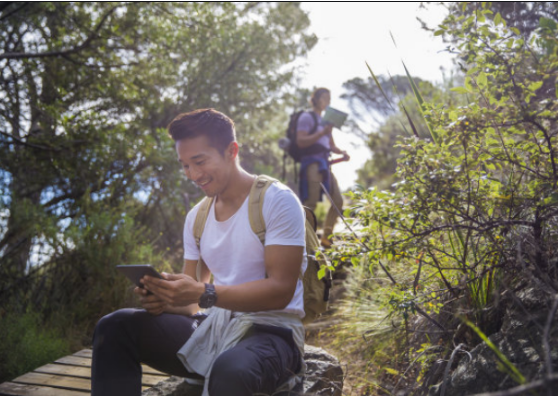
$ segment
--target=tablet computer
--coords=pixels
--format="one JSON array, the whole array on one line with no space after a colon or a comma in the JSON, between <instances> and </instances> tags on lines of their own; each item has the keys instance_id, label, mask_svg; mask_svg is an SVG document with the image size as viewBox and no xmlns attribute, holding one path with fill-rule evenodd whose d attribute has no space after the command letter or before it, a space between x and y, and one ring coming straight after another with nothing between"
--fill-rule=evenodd
<instances>
[{"instance_id":1,"label":"tablet computer","mask_svg":"<svg viewBox=\"0 0 558 396\"><path fill-rule=\"evenodd\" d=\"M346 120L348 116L348 114L334 108L328 106L325 110L325 114L323 115L322 119L325 123L329 123L336 127L340 129Z\"/></svg>"},{"instance_id":2,"label":"tablet computer","mask_svg":"<svg viewBox=\"0 0 558 396\"><path fill-rule=\"evenodd\" d=\"M135 265L117 265L116 267L119 271L125 275L140 288L143 288L143 285L140 281L140 279L147 275L158 278L164 279L151 265L147 264L137 264Z\"/></svg>"}]
</instances>

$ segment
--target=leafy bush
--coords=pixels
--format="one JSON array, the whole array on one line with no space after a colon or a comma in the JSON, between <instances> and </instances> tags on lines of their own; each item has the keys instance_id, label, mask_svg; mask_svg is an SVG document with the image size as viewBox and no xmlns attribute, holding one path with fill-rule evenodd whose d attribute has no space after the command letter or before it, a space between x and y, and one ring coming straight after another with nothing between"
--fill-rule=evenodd
<instances>
[{"instance_id":1,"label":"leafy bush","mask_svg":"<svg viewBox=\"0 0 558 396\"><path fill-rule=\"evenodd\" d=\"M408 330L409 321L417 315L446 335L461 322L454 319L457 315L488 335L497 330L490 312L497 306L502 290L522 287L528 279L554 292L558 290L558 273L555 248L558 231L558 130L556 122L558 107L556 78L558 67L557 23L541 18L539 29L527 39L485 4L471 14L450 14L435 34L446 36L466 75L463 86L452 89L465 96L467 104L462 106L424 101L413 81L409 78L431 138L401 138L398 144L401 151L397 169L398 182L389 192L371 188L348 193L354 204L346 213L353 225L359 229L359 235L344 234L345 243L331 254L337 263L348 262L367 267L375 282L373 295L383 296L380 301L369 300L369 304L383 308L385 315L374 323L384 323L389 317L402 330ZM407 350L407 362L420 357L419 353ZM438 321L445 314L449 315L446 323Z\"/></svg>"}]
</instances>

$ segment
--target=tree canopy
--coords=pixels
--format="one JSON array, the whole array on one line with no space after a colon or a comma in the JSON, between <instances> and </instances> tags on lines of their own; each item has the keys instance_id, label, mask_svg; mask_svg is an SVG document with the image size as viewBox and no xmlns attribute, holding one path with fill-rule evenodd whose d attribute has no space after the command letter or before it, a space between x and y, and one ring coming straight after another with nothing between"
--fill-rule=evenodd
<instances>
[{"instance_id":1,"label":"tree canopy","mask_svg":"<svg viewBox=\"0 0 558 396\"><path fill-rule=\"evenodd\" d=\"M1 316L4 312L33 308L47 315L68 311L75 320L95 322L101 312L106 312L122 302L126 294L125 284L114 272L116 263L147 262L180 268L183 219L190 206L201 195L182 175L165 128L177 113L210 106L229 115L236 123L244 167L254 171L277 164L278 159L264 138L289 101L296 70L288 65L297 57L305 55L317 40L308 30L309 20L297 3L230 3L40 2L11 2L0 4L0 286Z\"/></svg>"}]
</instances>

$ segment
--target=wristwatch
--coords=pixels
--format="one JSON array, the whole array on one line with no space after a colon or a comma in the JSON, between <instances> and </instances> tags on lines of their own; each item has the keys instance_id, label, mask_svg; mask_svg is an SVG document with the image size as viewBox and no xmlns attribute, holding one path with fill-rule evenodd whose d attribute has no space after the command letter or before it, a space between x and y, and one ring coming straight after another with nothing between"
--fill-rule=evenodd
<instances>
[{"instance_id":1,"label":"wristwatch","mask_svg":"<svg viewBox=\"0 0 558 396\"><path fill-rule=\"evenodd\" d=\"M212 284L205 283L205 292L200 296L199 301L199 307L202 308L209 308L213 306L214 306L217 301L217 295L215 290L215 286Z\"/></svg>"}]
</instances>

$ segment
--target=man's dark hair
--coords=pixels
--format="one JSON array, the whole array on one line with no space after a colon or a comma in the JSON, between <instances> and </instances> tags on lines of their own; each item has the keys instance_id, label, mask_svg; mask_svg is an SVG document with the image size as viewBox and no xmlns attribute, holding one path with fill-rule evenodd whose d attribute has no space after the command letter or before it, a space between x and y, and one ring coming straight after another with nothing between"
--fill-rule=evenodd
<instances>
[{"instance_id":1,"label":"man's dark hair","mask_svg":"<svg viewBox=\"0 0 558 396\"><path fill-rule=\"evenodd\" d=\"M319 88L315 89L311 96L310 100L312 104L312 105L316 106L321 96L327 93L329 94L330 93L329 89L325 88L321 87L323 88Z\"/></svg>"},{"instance_id":2,"label":"man's dark hair","mask_svg":"<svg viewBox=\"0 0 558 396\"><path fill-rule=\"evenodd\" d=\"M169 134L175 142L183 139L194 138L200 136L207 136L211 146L214 147L223 155L230 143L236 140L234 122L224 114L210 108L208 109L200 109L185 113L182 113L175 117L168 127Z\"/></svg>"}]
</instances>

